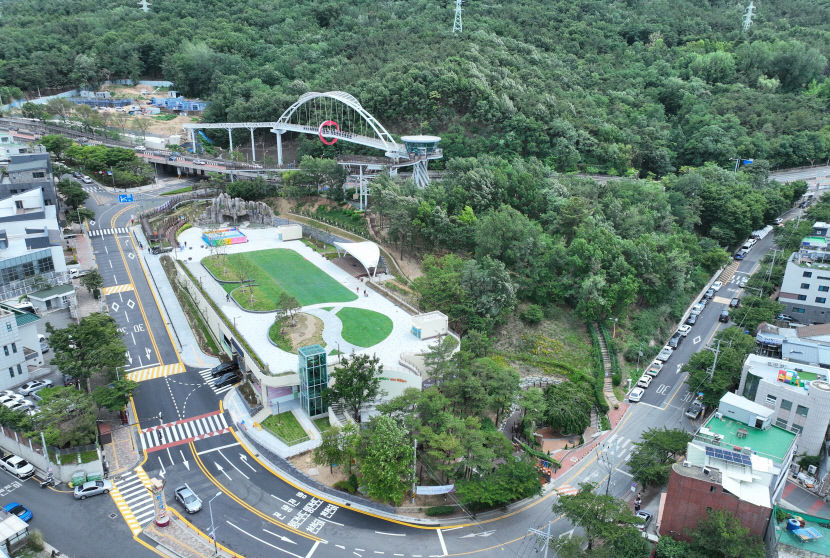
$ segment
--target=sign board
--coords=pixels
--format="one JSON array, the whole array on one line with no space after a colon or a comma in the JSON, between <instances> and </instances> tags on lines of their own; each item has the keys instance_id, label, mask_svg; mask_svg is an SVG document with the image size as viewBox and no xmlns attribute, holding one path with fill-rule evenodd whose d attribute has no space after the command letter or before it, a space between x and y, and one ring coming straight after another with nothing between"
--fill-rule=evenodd
<instances>
[{"instance_id":1,"label":"sign board","mask_svg":"<svg viewBox=\"0 0 830 558\"><path fill-rule=\"evenodd\" d=\"M118 199L119 199L119 203L130 203L134 201L134 199L133 194L119 194Z\"/></svg>"}]
</instances>

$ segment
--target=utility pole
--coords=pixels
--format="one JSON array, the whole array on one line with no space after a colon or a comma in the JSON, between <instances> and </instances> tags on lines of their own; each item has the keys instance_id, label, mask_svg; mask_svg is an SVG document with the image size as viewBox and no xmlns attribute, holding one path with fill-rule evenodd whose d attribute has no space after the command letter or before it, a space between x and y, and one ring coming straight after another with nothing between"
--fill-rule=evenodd
<instances>
[{"instance_id":1,"label":"utility pole","mask_svg":"<svg viewBox=\"0 0 830 558\"><path fill-rule=\"evenodd\" d=\"M606 445L603 445L600 450L598 457L598 462L604 465L608 468L608 473L606 481L605 493L606 497L609 493L611 476L613 471L613 465L610 453L610 446Z\"/></svg>"},{"instance_id":2,"label":"utility pole","mask_svg":"<svg viewBox=\"0 0 830 558\"><path fill-rule=\"evenodd\" d=\"M715 357L711 368L708 377L710 381L712 380L719 354L720 346L720 340L719 340L715 349L714 354L715 352Z\"/></svg>"},{"instance_id":3,"label":"utility pole","mask_svg":"<svg viewBox=\"0 0 830 558\"><path fill-rule=\"evenodd\" d=\"M554 537L551 536L551 525L552 524L548 523L546 531L544 532L538 529L530 528L528 532L537 535L537 543L544 541L544 558L548 558L548 550L549 550L551 541Z\"/></svg>"},{"instance_id":4,"label":"utility pole","mask_svg":"<svg viewBox=\"0 0 830 558\"><path fill-rule=\"evenodd\" d=\"M417 472L417 440L415 438L413 448L413 469L412 492L412 502L414 505L415 499L416 488Z\"/></svg>"},{"instance_id":5,"label":"utility pole","mask_svg":"<svg viewBox=\"0 0 830 558\"><path fill-rule=\"evenodd\" d=\"M753 13L755 9L753 0L751 0L747 8L745 13L743 22L742 27L743 32L746 33L750 28L752 21Z\"/></svg>"},{"instance_id":6,"label":"utility pole","mask_svg":"<svg viewBox=\"0 0 830 558\"><path fill-rule=\"evenodd\" d=\"M453 33L462 33L462 15L461 17L462 9L462 0L456 0L455 12L453 28Z\"/></svg>"}]
</instances>

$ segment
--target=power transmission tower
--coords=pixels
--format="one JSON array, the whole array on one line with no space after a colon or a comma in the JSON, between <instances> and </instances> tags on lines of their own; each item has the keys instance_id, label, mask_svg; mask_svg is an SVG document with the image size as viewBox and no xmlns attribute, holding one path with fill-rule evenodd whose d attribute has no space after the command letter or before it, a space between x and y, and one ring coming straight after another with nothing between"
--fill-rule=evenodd
<instances>
[{"instance_id":1,"label":"power transmission tower","mask_svg":"<svg viewBox=\"0 0 830 558\"><path fill-rule=\"evenodd\" d=\"M454 19L453 29L453 33L458 33L462 32L462 0L456 0L455 14Z\"/></svg>"},{"instance_id":2,"label":"power transmission tower","mask_svg":"<svg viewBox=\"0 0 830 558\"><path fill-rule=\"evenodd\" d=\"M748 32L752 22L753 13L755 9L753 0L751 0L746 10L742 26L743 32Z\"/></svg>"}]
</instances>

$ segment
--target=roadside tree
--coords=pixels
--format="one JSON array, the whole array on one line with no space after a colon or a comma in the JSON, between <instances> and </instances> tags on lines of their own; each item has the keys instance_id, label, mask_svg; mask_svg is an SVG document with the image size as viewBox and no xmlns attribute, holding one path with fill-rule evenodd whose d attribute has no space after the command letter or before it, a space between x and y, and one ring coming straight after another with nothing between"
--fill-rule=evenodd
<instances>
[{"instance_id":1,"label":"roadside tree","mask_svg":"<svg viewBox=\"0 0 830 558\"><path fill-rule=\"evenodd\" d=\"M380 385L380 377L383 372L383 367L378 357L363 354L343 358L341 363L337 365L331 375L335 383L327 390L328 404L341 403L345 409L357 423L361 422L361 409L364 404L374 401L382 392Z\"/></svg>"},{"instance_id":2,"label":"roadside tree","mask_svg":"<svg viewBox=\"0 0 830 558\"><path fill-rule=\"evenodd\" d=\"M112 411L118 411L124 408L128 404L133 391L137 388L138 383L125 379L119 379L106 386L101 386L92 391L92 396L96 404L101 408L106 408Z\"/></svg>"},{"instance_id":3,"label":"roadside tree","mask_svg":"<svg viewBox=\"0 0 830 558\"><path fill-rule=\"evenodd\" d=\"M85 275L80 278L80 284L87 289L89 293L93 295L97 300L100 296L100 290L103 286L103 279L99 271L96 269L90 271Z\"/></svg>"},{"instance_id":4,"label":"roadside tree","mask_svg":"<svg viewBox=\"0 0 830 558\"><path fill-rule=\"evenodd\" d=\"M412 483L413 461L413 453L408 441L408 433L399 423L389 416L380 415L371 420L367 428L365 451L362 460L360 470L368 495L379 500L400 505Z\"/></svg>"},{"instance_id":5,"label":"roadside tree","mask_svg":"<svg viewBox=\"0 0 830 558\"><path fill-rule=\"evenodd\" d=\"M52 362L62 372L84 382L88 392L89 390L88 378L97 374L104 374L106 378L114 379L117 368L125 366L127 362L125 346L118 331L118 327L113 317L100 313L93 313L81 320L79 324L71 324L65 328L56 329L47 323L50 345L54 351Z\"/></svg>"},{"instance_id":6,"label":"roadside tree","mask_svg":"<svg viewBox=\"0 0 830 558\"><path fill-rule=\"evenodd\" d=\"M640 441L633 444L637 447L629 460L629 467L634 473L634 480L645 486L660 486L667 483L672 465L680 455L684 454L688 443L691 439L691 435L683 430L664 428L650 428L643 433Z\"/></svg>"},{"instance_id":7,"label":"roadside tree","mask_svg":"<svg viewBox=\"0 0 830 558\"><path fill-rule=\"evenodd\" d=\"M97 414L95 402L89 394L71 387L55 387L41 390L39 394L42 398L38 414L34 418L35 427L43 431L47 444L62 447L83 445L93 443L96 437L95 427Z\"/></svg>"}]
</instances>

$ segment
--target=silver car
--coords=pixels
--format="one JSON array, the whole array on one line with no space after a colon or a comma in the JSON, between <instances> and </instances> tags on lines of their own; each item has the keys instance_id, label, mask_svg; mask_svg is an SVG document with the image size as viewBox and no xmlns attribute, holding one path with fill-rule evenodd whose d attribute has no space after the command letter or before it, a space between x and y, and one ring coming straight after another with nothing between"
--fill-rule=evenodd
<instances>
[{"instance_id":1,"label":"silver car","mask_svg":"<svg viewBox=\"0 0 830 558\"><path fill-rule=\"evenodd\" d=\"M189 485L185 484L175 488L175 498L184 508L190 514L198 512L202 507L202 500L190 489Z\"/></svg>"},{"instance_id":2,"label":"silver car","mask_svg":"<svg viewBox=\"0 0 830 558\"><path fill-rule=\"evenodd\" d=\"M74 494L75 499L85 500L88 497L103 494L108 494L112 488L112 483L108 480L100 480L96 481L90 481L75 487Z\"/></svg>"}]
</instances>

